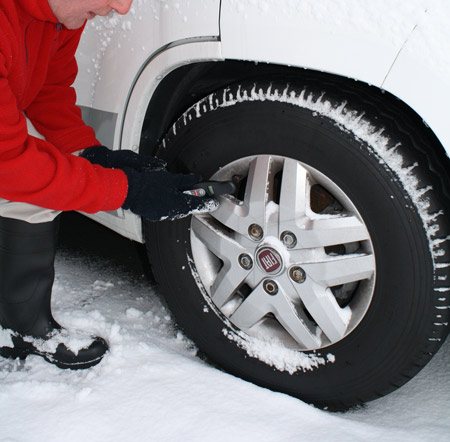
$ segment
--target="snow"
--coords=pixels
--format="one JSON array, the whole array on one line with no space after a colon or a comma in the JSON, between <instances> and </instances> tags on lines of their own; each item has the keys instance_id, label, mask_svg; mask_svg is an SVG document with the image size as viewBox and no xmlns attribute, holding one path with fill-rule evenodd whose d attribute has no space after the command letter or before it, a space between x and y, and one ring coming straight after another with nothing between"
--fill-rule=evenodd
<instances>
[{"instance_id":1,"label":"snow","mask_svg":"<svg viewBox=\"0 0 450 442\"><path fill-rule=\"evenodd\" d=\"M60 251L56 263L57 277L54 289L53 310L58 321L69 329L78 329L102 336L110 342L110 352L98 366L82 371L60 370L36 356L29 357L25 362L0 360L0 442L157 441L259 441L387 442L406 441L429 442L450 441L450 339L446 342L430 363L412 381L388 396L346 413L330 413L319 410L297 399L261 388L220 371L199 359L195 346L180 332L159 294L134 266L119 265L112 257L117 246L123 254L133 255L131 243L124 244L124 240L108 236L109 252L106 256L96 255L95 243L86 253L66 247ZM351 23L396 45L412 32L408 24L420 20L421 27L414 30L414 35L431 34L430 40L412 39L406 50L426 56L427 60L442 60L433 67L440 72L448 71L448 58L433 57L433 53L449 47L449 39L433 40L435 23L440 22L440 30L448 23L447 16L437 17L431 12L422 15L428 2L424 0L405 1L407 16L415 16L410 20L398 14L390 1L366 2L364 8L359 0L349 0L345 5L329 0L320 2L291 0L285 3L288 13L307 13L321 20L330 20L329 25L336 28L349 21L349 15L356 17ZM330 108L325 101L308 101L308 97L283 95L283 91L257 91L250 97L224 97L222 105L234 105L240 100L284 99L293 104L307 107L335 119L341 125L376 147L381 158L393 165L422 215L434 257L440 256L441 244L433 239L436 214L429 215L426 194L431 189L419 190L409 171L402 168L402 161L380 135L342 108ZM100 70L105 54L118 31L125 40L133 29L130 19L120 21L115 14L90 24L101 37L101 48L92 56L93 90L100 79ZM260 15L271 13L276 0L253 1L249 4L258 7ZM186 23L187 19L178 2L167 2L162 9L154 9L155 14L173 7ZM333 356L328 354L300 364L333 363ZM232 0L239 13L248 14L251 6L239 0ZM0 329L0 345L10 344L10 334ZM374 20L374 11L381 11L389 20ZM135 0L136 9L146 4L146 0ZM199 103L195 109L198 118L204 110ZM439 263L436 268L450 265ZM133 7L131 15L138 13Z\"/></svg>"},{"instance_id":2,"label":"snow","mask_svg":"<svg viewBox=\"0 0 450 442\"><path fill-rule=\"evenodd\" d=\"M80 226L71 237L76 246L65 243L57 257L53 307L55 318L65 326L98 334L110 341L111 351L99 365L88 370L76 371L60 370L36 356L30 357L23 363L0 360L0 421L2 442L77 442L83 439L90 442L153 441L258 441L389 442L402 441L450 441L450 411L448 401L450 393L450 342L446 343L427 367L415 378L399 390L360 409L344 413L330 413L316 409L297 399L261 388L220 371L197 358L195 346L177 330L173 319L160 297L133 262L135 251L132 243L110 232L98 234L87 249L76 248L86 226ZM99 253L100 240L104 243L105 253Z\"/></svg>"},{"instance_id":3,"label":"snow","mask_svg":"<svg viewBox=\"0 0 450 442\"><path fill-rule=\"evenodd\" d=\"M223 333L230 340L236 342L238 346L246 350L249 356L257 358L280 371L286 371L291 374L300 371L314 370L320 365L335 361L335 356L329 353L324 357L313 354L308 354L289 349L274 340L269 341L261 338L259 339L247 336L242 333L236 333L224 328Z\"/></svg>"}]
</instances>

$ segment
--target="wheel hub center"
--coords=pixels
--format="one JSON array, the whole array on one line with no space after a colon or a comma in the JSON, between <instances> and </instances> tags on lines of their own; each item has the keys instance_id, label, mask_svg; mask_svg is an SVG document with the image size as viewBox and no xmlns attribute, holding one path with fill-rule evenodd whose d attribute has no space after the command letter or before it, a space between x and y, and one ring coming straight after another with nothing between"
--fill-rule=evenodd
<instances>
[{"instance_id":1,"label":"wheel hub center","mask_svg":"<svg viewBox=\"0 0 450 442\"><path fill-rule=\"evenodd\" d=\"M263 247L257 251L256 258L259 267L266 273L272 275L276 274L280 272L283 266L283 262L280 254L273 249L268 247Z\"/></svg>"}]
</instances>

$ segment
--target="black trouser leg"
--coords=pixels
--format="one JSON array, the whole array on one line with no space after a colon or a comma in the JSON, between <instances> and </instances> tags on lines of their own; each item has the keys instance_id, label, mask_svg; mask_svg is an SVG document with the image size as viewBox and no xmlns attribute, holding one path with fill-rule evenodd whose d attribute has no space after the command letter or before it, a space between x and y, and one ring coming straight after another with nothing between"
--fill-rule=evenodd
<instances>
[{"instance_id":1,"label":"black trouser leg","mask_svg":"<svg viewBox=\"0 0 450 442\"><path fill-rule=\"evenodd\" d=\"M49 333L58 327L51 314L51 296L54 277L54 263L57 241L58 219L45 223L33 224L14 219L0 217L0 324L5 328L27 335L44 338Z\"/></svg>"}]
</instances>

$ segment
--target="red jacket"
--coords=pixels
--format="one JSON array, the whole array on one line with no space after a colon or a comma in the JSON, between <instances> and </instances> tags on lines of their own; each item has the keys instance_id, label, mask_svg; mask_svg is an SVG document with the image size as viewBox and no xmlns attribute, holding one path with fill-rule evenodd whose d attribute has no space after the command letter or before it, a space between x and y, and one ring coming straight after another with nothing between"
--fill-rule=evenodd
<instances>
[{"instance_id":1,"label":"red jacket","mask_svg":"<svg viewBox=\"0 0 450 442\"><path fill-rule=\"evenodd\" d=\"M70 154L81 149L99 144L92 129L83 124L80 111L75 104L76 98L74 90L71 86L76 77L77 67L74 55L81 35L82 30L70 31L59 25L46 0L0 0L0 197L8 200L28 203L56 210L78 210L90 213L118 209L123 203L127 193L127 177L121 170L107 169L93 165L86 160ZM28 135L24 112L38 130L46 137L47 142Z\"/></svg>"}]
</instances>

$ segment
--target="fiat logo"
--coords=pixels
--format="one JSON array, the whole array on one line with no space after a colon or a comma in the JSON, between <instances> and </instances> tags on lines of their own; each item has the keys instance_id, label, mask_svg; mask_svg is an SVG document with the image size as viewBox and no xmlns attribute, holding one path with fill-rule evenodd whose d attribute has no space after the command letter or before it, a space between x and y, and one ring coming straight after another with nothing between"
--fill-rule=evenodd
<instances>
[{"instance_id":1,"label":"fiat logo","mask_svg":"<svg viewBox=\"0 0 450 442\"><path fill-rule=\"evenodd\" d=\"M272 274L277 272L282 266L282 262L281 258L279 254L273 250L269 248L263 248L258 252L257 257L257 261L262 270L267 273Z\"/></svg>"}]
</instances>

